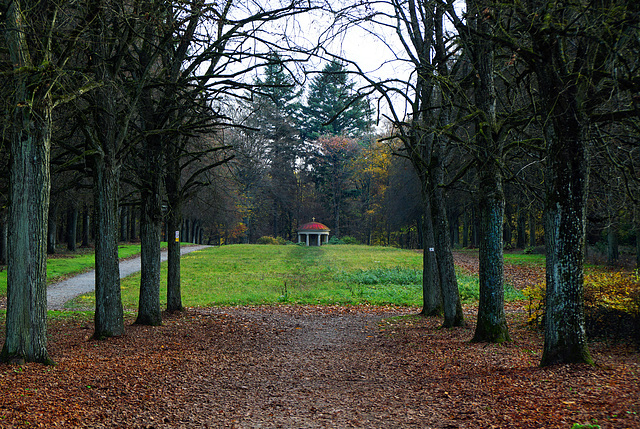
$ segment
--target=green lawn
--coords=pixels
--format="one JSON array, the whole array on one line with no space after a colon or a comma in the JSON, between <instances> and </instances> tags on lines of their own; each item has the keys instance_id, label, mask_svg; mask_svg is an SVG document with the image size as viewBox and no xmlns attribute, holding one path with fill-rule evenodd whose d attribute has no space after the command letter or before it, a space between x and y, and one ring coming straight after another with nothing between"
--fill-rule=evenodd
<instances>
[{"instance_id":1,"label":"green lawn","mask_svg":"<svg viewBox=\"0 0 640 429\"><path fill-rule=\"evenodd\" d=\"M332 245L319 247L304 247L293 245L231 245L202 250L183 256L181 269L183 306L200 307L230 305L252 305L285 303L306 304L358 304L419 306L422 302L422 255L415 251L384 247L345 245ZM122 280L123 303L127 309L137 309L140 277L139 273ZM478 300L478 277L458 275L461 297L466 301ZM90 308L94 306L93 295L87 295L77 299L72 305ZM162 264L161 303L166 302L166 264Z\"/></svg>"},{"instance_id":2,"label":"green lawn","mask_svg":"<svg viewBox=\"0 0 640 429\"><path fill-rule=\"evenodd\" d=\"M375 270L390 270L413 271L421 269L422 257L416 252L382 247L346 246L303 247L295 245L232 245L206 249L182 257L181 271L183 304L187 306L244 305L287 303L314 304L351 304L367 302L382 303L391 300L400 300L397 304L418 305L420 284L399 284L387 285L384 289L374 285L362 286L357 281L348 279L348 273L357 273ZM134 274L122 282L124 306L130 308L137 308L139 274ZM166 266L162 271L161 301L166 303ZM385 297L392 288L394 292L391 298Z\"/></svg>"}]
</instances>

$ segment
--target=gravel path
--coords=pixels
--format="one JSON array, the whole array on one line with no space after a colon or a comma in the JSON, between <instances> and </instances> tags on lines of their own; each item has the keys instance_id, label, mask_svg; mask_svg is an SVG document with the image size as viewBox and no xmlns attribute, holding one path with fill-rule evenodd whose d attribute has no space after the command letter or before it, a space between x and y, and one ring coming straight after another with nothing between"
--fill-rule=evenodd
<instances>
[{"instance_id":1,"label":"gravel path","mask_svg":"<svg viewBox=\"0 0 640 429\"><path fill-rule=\"evenodd\" d=\"M64 304L68 301L80 295L94 291L95 285L95 271L90 271L51 285L47 288L47 304L49 310L57 310L64 309ZM126 277L141 270L141 260L138 256L137 258L128 259L120 262L120 278ZM187 247L181 247L181 254L185 254L208 247L209 246L191 246ZM167 261L167 252L166 250L161 253L161 261Z\"/></svg>"}]
</instances>

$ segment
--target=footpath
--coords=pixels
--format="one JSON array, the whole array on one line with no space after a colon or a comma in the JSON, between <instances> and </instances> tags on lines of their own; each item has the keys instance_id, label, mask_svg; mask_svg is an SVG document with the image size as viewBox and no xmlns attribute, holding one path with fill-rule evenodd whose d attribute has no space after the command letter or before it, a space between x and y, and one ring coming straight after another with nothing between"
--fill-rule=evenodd
<instances>
[{"instance_id":1,"label":"footpath","mask_svg":"<svg viewBox=\"0 0 640 429\"><path fill-rule=\"evenodd\" d=\"M59 310L64 309L64 304L68 301L80 295L94 291L95 287L95 270L75 276L60 282L49 285L47 291L47 305L49 310ZM124 260L119 263L120 278L126 277L141 270L141 259L138 257ZM182 255L209 247L201 245L199 246L189 246L181 247L181 253ZM166 250L161 253L161 261L167 261L168 255Z\"/></svg>"}]
</instances>

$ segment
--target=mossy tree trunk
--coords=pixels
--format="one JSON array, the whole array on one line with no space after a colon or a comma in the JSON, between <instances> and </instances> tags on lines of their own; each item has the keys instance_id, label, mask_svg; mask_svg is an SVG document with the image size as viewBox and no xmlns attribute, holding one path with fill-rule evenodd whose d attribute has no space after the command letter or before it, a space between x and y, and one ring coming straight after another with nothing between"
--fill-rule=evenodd
<instances>
[{"instance_id":1,"label":"mossy tree trunk","mask_svg":"<svg viewBox=\"0 0 640 429\"><path fill-rule=\"evenodd\" d=\"M567 58L564 52L564 42L558 37L541 30L533 34L533 48L540 58L535 67L546 115L543 130L546 146L545 189L545 224L546 269L545 330L544 348L541 365L575 363L592 363L587 345L584 321L583 286L583 272L586 219L586 205L588 189L590 160L587 142L588 120L583 102L587 99L584 86L575 80L578 75L568 71ZM575 60L574 68L579 70L588 58L583 39L576 49L584 52L584 56ZM536 24L545 27L547 23L537 22Z\"/></svg>"},{"instance_id":2,"label":"mossy tree trunk","mask_svg":"<svg viewBox=\"0 0 640 429\"><path fill-rule=\"evenodd\" d=\"M505 215L505 203L501 165L503 161L504 146L499 135L496 114L496 91L494 77L494 55L495 47L491 41L493 20L485 15L489 6L484 0L468 0L468 18L466 26L459 27L463 42L472 60L477 82L474 93L476 113L475 140L470 150L475 156L475 162L479 185L478 201L479 223L479 296L478 315L475 333L472 342L499 342L510 341L504 309L503 239L506 233L508 241L511 237L509 225L503 232L503 226Z\"/></svg>"},{"instance_id":3,"label":"mossy tree trunk","mask_svg":"<svg viewBox=\"0 0 640 429\"><path fill-rule=\"evenodd\" d=\"M30 45L27 35L33 22L27 22L36 5L15 1L9 3L5 13L5 38L12 66L16 69L12 104L10 186L7 286L6 336L0 360L20 363L25 361L51 363L47 348L46 312L47 308L46 285L46 251L50 189L50 153L53 105L49 88L51 77L46 70L41 70L50 60L47 52Z\"/></svg>"}]
</instances>

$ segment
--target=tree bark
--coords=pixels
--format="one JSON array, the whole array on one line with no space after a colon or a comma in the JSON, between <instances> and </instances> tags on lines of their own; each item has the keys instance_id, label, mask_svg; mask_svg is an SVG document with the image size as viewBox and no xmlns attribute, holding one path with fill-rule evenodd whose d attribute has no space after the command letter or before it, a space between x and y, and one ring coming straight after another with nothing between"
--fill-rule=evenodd
<instances>
[{"instance_id":1,"label":"tree bark","mask_svg":"<svg viewBox=\"0 0 640 429\"><path fill-rule=\"evenodd\" d=\"M615 226L611 225L607 229L607 255L608 265L613 266L618 262L619 256L619 250L617 232Z\"/></svg>"},{"instance_id":2,"label":"tree bark","mask_svg":"<svg viewBox=\"0 0 640 429\"><path fill-rule=\"evenodd\" d=\"M120 236L119 238L121 242L127 242L128 240L128 215L129 211L127 207L126 206L124 207L120 207Z\"/></svg>"},{"instance_id":3,"label":"tree bark","mask_svg":"<svg viewBox=\"0 0 640 429\"><path fill-rule=\"evenodd\" d=\"M57 234L57 213L58 215L57 203L53 202L55 203L50 204L48 215L48 222L47 245L47 254L56 254Z\"/></svg>"},{"instance_id":4,"label":"tree bark","mask_svg":"<svg viewBox=\"0 0 640 429\"><path fill-rule=\"evenodd\" d=\"M160 142L152 136L145 140L144 156L145 170L142 174L143 184L141 191L141 225L140 229L141 245L141 276L138 315L135 323L139 324L157 326L162 324L160 300L160 268L161 252L160 248L162 224L162 199L161 195L162 167L162 155Z\"/></svg>"},{"instance_id":5,"label":"tree bark","mask_svg":"<svg viewBox=\"0 0 640 429\"><path fill-rule=\"evenodd\" d=\"M504 215L504 196L502 192L502 182L498 172L485 171L482 175L479 202L480 222L479 277L479 294L478 317L473 342L491 342L498 343L510 341L504 308L504 284L503 261L502 222Z\"/></svg>"},{"instance_id":6,"label":"tree bark","mask_svg":"<svg viewBox=\"0 0 640 429\"><path fill-rule=\"evenodd\" d=\"M517 223L517 239L516 248L521 249L525 249L526 239L526 223L525 212L523 208L519 206L518 208Z\"/></svg>"},{"instance_id":7,"label":"tree bark","mask_svg":"<svg viewBox=\"0 0 640 429\"><path fill-rule=\"evenodd\" d=\"M159 293L160 285L160 267L161 203L159 189L157 189L158 193L148 189L141 192L141 225L140 229L141 247L141 276L138 315L135 324L158 326L162 324L161 310Z\"/></svg>"},{"instance_id":8,"label":"tree bark","mask_svg":"<svg viewBox=\"0 0 640 429\"><path fill-rule=\"evenodd\" d=\"M182 303L181 296L180 263L180 235L179 231L182 224L182 202L178 187L179 186L180 172L177 159L169 164L169 171L165 179L168 203L167 222L169 233L168 239L167 294L167 310L171 312L184 310Z\"/></svg>"},{"instance_id":9,"label":"tree bark","mask_svg":"<svg viewBox=\"0 0 640 429\"><path fill-rule=\"evenodd\" d=\"M118 336L124 334L124 323L120 284L118 248L118 208L119 168L115 165L113 156L94 156L94 186L95 252L95 291L96 301L94 338L100 338Z\"/></svg>"},{"instance_id":10,"label":"tree bark","mask_svg":"<svg viewBox=\"0 0 640 429\"><path fill-rule=\"evenodd\" d=\"M533 248L536 246L536 217L535 212L532 207L531 209L530 207L529 216L529 246Z\"/></svg>"},{"instance_id":11,"label":"tree bark","mask_svg":"<svg viewBox=\"0 0 640 429\"><path fill-rule=\"evenodd\" d=\"M77 245L77 234L78 208L74 206L70 206L67 211L67 249L75 253Z\"/></svg>"},{"instance_id":12,"label":"tree bark","mask_svg":"<svg viewBox=\"0 0 640 429\"><path fill-rule=\"evenodd\" d=\"M499 136L496 115L496 92L494 78L494 47L488 37L492 32L492 19L482 15L488 6L482 1L469 0L468 4L470 17L468 25L473 26L482 35L463 33L463 40L467 43L476 73L478 82L473 96L478 110L474 151L476 155L476 167L479 180L479 197L478 202L480 227L479 270L479 301L477 322L473 342L490 342L499 343L510 340L504 310L503 237L511 243L511 232L509 223L504 223L505 215L505 204L502 174L500 167L503 161L504 146Z\"/></svg>"},{"instance_id":13,"label":"tree bark","mask_svg":"<svg viewBox=\"0 0 640 429\"><path fill-rule=\"evenodd\" d=\"M464 326L464 320L451 246L449 232L444 195L444 191L436 183L442 183L443 175L442 164L436 160L432 165L431 170L434 176L428 182L429 202L433 224L435 248L443 300L444 319L443 327L449 327ZM440 147L437 152L441 155L444 148Z\"/></svg>"},{"instance_id":14,"label":"tree bark","mask_svg":"<svg viewBox=\"0 0 640 429\"><path fill-rule=\"evenodd\" d=\"M135 241L137 237L136 232L136 218L135 205L130 205L129 208L128 223L129 221L129 240L133 242L134 241Z\"/></svg>"},{"instance_id":15,"label":"tree bark","mask_svg":"<svg viewBox=\"0 0 640 429\"><path fill-rule=\"evenodd\" d=\"M85 204L83 210L82 236L82 242L81 247L89 247L90 243L90 213L89 208L87 204Z\"/></svg>"},{"instance_id":16,"label":"tree bark","mask_svg":"<svg viewBox=\"0 0 640 429\"><path fill-rule=\"evenodd\" d=\"M5 214L2 217L2 222L0 226L0 264L6 265L7 261L8 236L8 225L7 220Z\"/></svg>"},{"instance_id":17,"label":"tree bark","mask_svg":"<svg viewBox=\"0 0 640 429\"><path fill-rule=\"evenodd\" d=\"M425 203L425 210L423 218L423 241L424 245L423 250L423 307L420 314L428 317L441 315L443 311L443 304L438 267L435 249L433 225L431 220L430 205ZM425 202L429 202L426 194L427 190L423 186L423 198Z\"/></svg>"},{"instance_id":18,"label":"tree bark","mask_svg":"<svg viewBox=\"0 0 640 429\"><path fill-rule=\"evenodd\" d=\"M593 363L587 346L584 322L583 284L584 273L583 269L586 222L586 203L588 188L590 159L586 139L586 117L579 104L578 89L575 84L565 82L557 74L561 68L556 68L551 64L545 64L536 70L549 115L544 131L547 144L545 178L546 301L544 350L541 365L576 363ZM556 62L559 52L552 46L543 44L540 51Z\"/></svg>"},{"instance_id":19,"label":"tree bark","mask_svg":"<svg viewBox=\"0 0 640 429\"><path fill-rule=\"evenodd\" d=\"M7 285L6 337L0 360L21 363L25 361L51 363L47 348L46 313L47 309L46 288L46 252L48 213L50 193L50 150L52 126L52 106L51 97L44 72L15 73L11 143L10 190ZM5 36L11 62L16 69L34 67L26 36L28 32L25 13L20 6L31 7L18 1L11 1L5 13ZM40 52L41 59L48 60L48 54Z\"/></svg>"}]
</instances>

